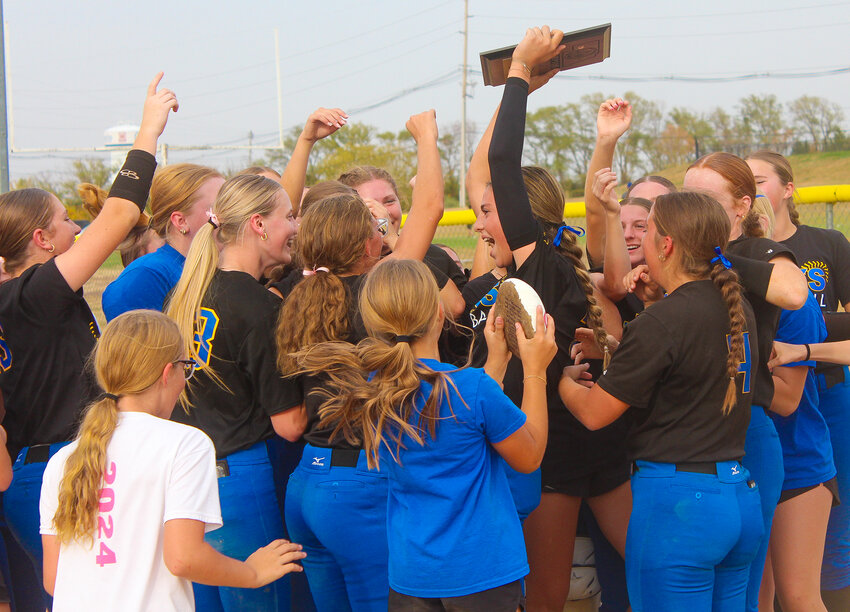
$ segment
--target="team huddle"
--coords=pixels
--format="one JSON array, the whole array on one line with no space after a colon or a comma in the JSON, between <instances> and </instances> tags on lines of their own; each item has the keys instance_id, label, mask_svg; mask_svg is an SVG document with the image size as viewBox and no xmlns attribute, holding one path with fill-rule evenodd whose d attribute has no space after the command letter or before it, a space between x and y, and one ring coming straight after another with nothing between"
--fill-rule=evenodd
<instances>
[{"instance_id":1,"label":"team huddle","mask_svg":"<svg viewBox=\"0 0 850 612\"><path fill-rule=\"evenodd\" d=\"M82 234L55 195L35 188L0 194L0 256L10 279L0 284L0 389L5 410L0 468L7 559L0 559L0 610L75 610L562 611L569 596L576 532L588 532L594 542L602 608L609 611L845 611L850 609L850 513L839 501L850 497L850 382L847 319L838 309L850 302L850 242L839 232L801 225L793 202L793 173L784 156L761 150L744 159L723 151L705 155L688 168L681 188L658 176L643 177L618 200L613 162L617 141L631 125L632 105L619 98L601 104L585 190L586 229L564 224L564 191L547 169L522 165L527 98L555 75L531 71L559 53L562 31L530 28L514 52L503 97L471 159L466 184L479 240L468 271L450 248L432 243L443 211L444 190L435 111L413 115L405 125L417 144L417 172L405 225L396 183L387 170L364 165L304 189L311 148L347 124L343 110L320 108L309 117L283 173L255 166L227 179L211 168L185 163L156 168L157 142L178 102L157 75L148 88L139 135L107 194L91 184L79 189L94 219ZM116 249L125 268L101 296L108 324L101 333L81 289ZM528 291L541 302L515 324L506 305Z\"/></svg>"}]
</instances>

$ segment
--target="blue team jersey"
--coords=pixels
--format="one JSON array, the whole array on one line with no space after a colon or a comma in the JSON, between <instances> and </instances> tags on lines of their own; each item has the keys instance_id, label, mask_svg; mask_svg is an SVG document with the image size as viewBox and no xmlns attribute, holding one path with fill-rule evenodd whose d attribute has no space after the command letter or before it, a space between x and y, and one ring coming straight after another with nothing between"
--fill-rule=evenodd
<instances>
[{"instance_id":1,"label":"blue team jersey","mask_svg":"<svg viewBox=\"0 0 850 612\"><path fill-rule=\"evenodd\" d=\"M399 451L399 465L385 448L381 448L380 469L387 472L389 483L388 509L389 585L399 593L421 597L459 596L478 592L513 582L529 572L522 531L500 456L491 445L505 439L522 427L527 418L482 369L469 368L449 374L462 399L449 384L449 402L442 401L435 439L423 432L424 446L407 437L403 440L406 447ZM418 413L431 391L431 385L422 382L412 423L418 422ZM426 359L423 363L434 370L447 371L455 369L452 365Z\"/></svg>"},{"instance_id":2,"label":"blue team jersey","mask_svg":"<svg viewBox=\"0 0 850 612\"><path fill-rule=\"evenodd\" d=\"M154 252L143 256L130 263L113 282L108 285L102 294L102 308L107 322L127 311L138 309L148 309L162 311L166 297L179 280L182 273L185 257L167 243Z\"/></svg>"},{"instance_id":3,"label":"blue team jersey","mask_svg":"<svg viewBox=\"0 0 850 612\"><path fill-rule=\"evenodd\" d=\"M812 486L827 481L836 475L828 427L818 407L819 403L816 380L812 368L816 365L814 360L791 363L787 366L809 366L809 370L798 409L787 417L768 411L776 427L782 445L785 473L783 490ZM810 292L806 303L801 309L794 311L782 310L775 340L794 344L819 343L826 339L826 328L819 304Z\"/></svg>"}]
</instances>

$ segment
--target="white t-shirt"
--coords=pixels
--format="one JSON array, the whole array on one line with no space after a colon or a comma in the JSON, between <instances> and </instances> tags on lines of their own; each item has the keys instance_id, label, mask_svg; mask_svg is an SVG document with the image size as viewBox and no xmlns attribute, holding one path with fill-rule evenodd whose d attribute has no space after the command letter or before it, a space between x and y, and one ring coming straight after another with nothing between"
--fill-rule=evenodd
<instances>
[{"instance_id":1,"label":"white t-shirt","mask_svg":"<svg viewBox=\"0 0 850 612\"><path fill-rule=\"evenodd\" d=\"M60 546L53 612L98 610L145 611L180 611L195 610L191 583L170 573L163 560L164 522L173 519L192 519L206 523L206 532L222 525L217 484L214 447L210 439L198 429L143 413L123 411L107 450L107 466L101 491L97 533L92 546L76 542ZM55 454L46 466L40 500L41 534L56 535L52 520L57 508L59 486L68 456L78 445L73 442Z\"/></svg>"}]
</instances>

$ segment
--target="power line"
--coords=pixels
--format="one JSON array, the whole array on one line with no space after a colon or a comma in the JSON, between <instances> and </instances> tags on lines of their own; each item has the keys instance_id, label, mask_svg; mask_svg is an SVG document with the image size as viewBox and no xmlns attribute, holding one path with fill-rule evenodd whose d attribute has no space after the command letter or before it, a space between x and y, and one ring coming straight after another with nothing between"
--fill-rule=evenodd
<instances>
[{"instance_id":1,"label":"power line","mask_svg":"<svg viewBox=\"0 0 850 612\"><path fill-rule=\"evenodd\" d=\"M654 82L669 81L699 83L715 83L744 81L762 79L798 79L834 76L850 73L850 66L835 69L795 73L767 72L744 74L731 76L705 77L678 75L657 75L649 76L627 75L576 75L559 73L555 78L561 80L591 80L629 82ZM478 75L482 75L481 71L471 71Z\"/></svg>"}]
</instances>

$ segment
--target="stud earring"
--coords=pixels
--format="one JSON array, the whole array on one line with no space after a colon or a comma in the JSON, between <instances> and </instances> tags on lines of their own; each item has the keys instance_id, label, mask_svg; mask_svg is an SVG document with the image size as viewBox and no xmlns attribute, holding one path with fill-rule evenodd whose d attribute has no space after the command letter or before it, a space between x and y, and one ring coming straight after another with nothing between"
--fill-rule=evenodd
<instances>
[{"instance_id":1,"label":"stud earring","mask_svg":"<svg viewBox=\"0 0 850 612\"><path fill-rule=\"evenodd\" d=\"M665 261L666 260L666 256L662 253L659 253L658 255L658 259L661 261Z\"/></svg>"},{"instance_id":2,"label":"stud earring","mask_svg":"<svg viewBox=\"0 0 850 612\"><path fill-rule=\"evenodd\" d=\"M178 230L181 235L185 235L188 234L188 229L182 228Z\"/></svg>"}]
</instances>

